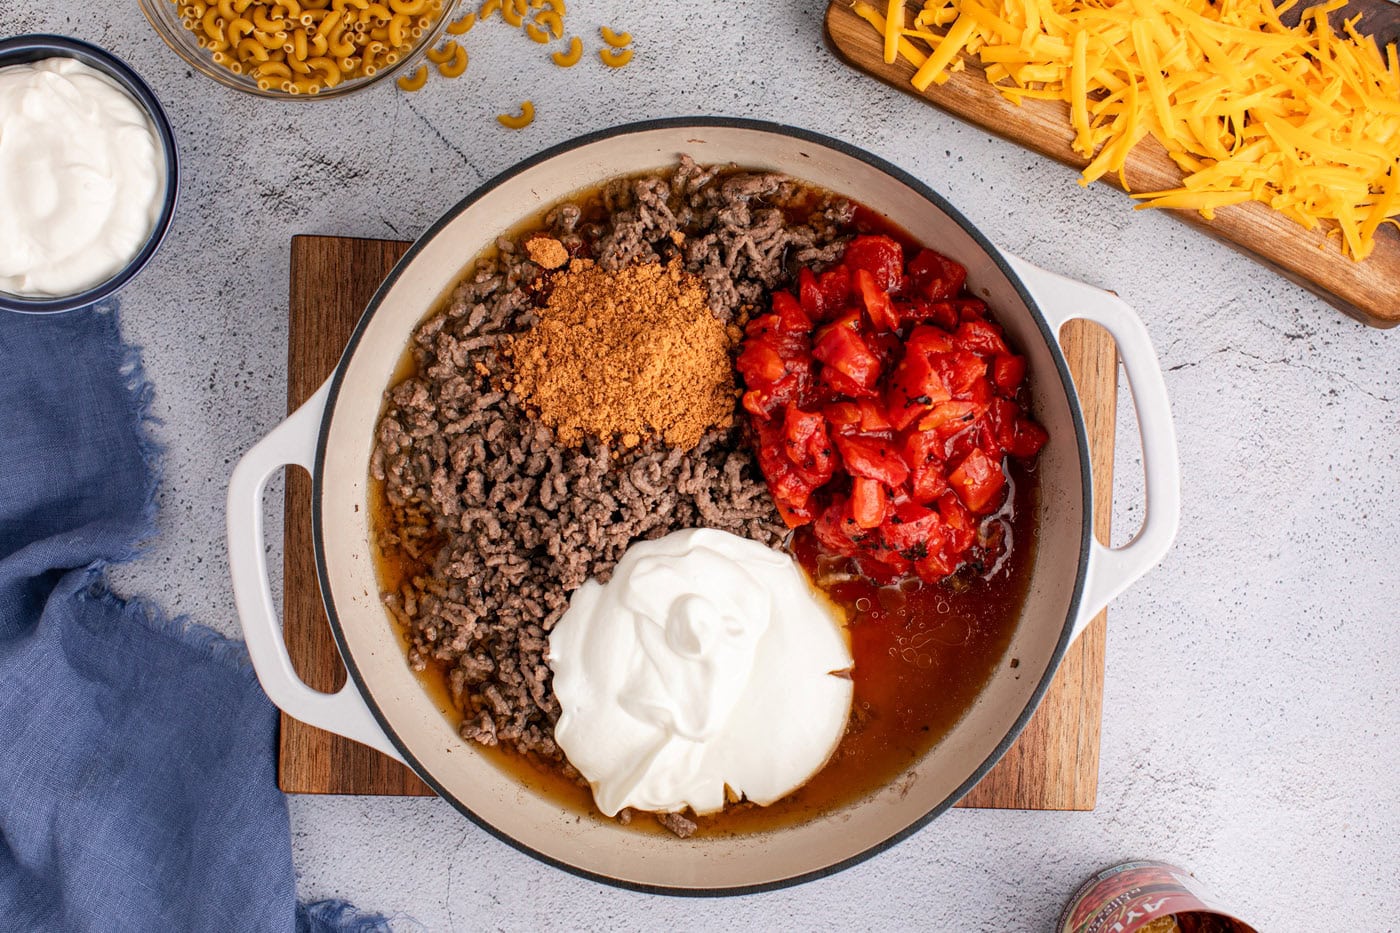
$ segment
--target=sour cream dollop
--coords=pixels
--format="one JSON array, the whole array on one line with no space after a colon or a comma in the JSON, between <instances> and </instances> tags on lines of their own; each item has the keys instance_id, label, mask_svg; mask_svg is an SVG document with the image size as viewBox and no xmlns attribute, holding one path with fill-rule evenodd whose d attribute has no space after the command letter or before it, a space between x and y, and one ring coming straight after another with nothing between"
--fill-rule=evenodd
<instances>
[{"instance_id":1,"label":"sour cream dollop","mask_svg":"<svg viewBox=\"0 0 1400 933\"><path fill-rule=\"evenodd\" d=\"M106 76L73 58L56 57L0 69L0 291L31 297L66 296L94 287L118 272L139 252L157 221L162 205L165 180L163 153L152 124L140 105Z\"/></svg>"},{"instance_id":2,"label":"sour cream dollop","mask_svg":"<svg viewBox=\"0 0 1400 933\"><path fill-rule=\"evenodd\" d=\"M826 763L844 732L852 701L852 658L837 609L819 598L793 560L756 542L715 530L696 528L631 546L605 586L590 580L574 593L568 609L551 633L548 657L562 713L554 734L559 746L591 785L598 808L610 817L626 807L669 813L689 807L701 814L722 809L727 789L766 806L801 786Z\"/></svg>"}]
</instances>

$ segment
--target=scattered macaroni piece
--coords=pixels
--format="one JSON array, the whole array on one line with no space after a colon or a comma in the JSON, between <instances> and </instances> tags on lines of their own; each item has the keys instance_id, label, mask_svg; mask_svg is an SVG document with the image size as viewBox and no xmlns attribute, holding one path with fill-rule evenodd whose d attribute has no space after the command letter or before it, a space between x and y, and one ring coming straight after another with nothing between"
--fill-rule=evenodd
<instances>
[{"instance_id":1,"label":"scattered macaroni piece","mask_svg":"<svg viewBox=\"0 0 1400 933\"><path fill-rule=\"evenodd\" d=\"M484 20L497 13L501 12L503 5L501 0L485 0L479 10L478 15L479 19Z\"/></svg>"},{"instance_id":2,"label":"scattered macaroni piece","mask_svg":"<svg viewBox=\"0 0 1400 933\"><path fill-rule=\"evenodd\" d=\"M439 73L445 78L456 78L461 76L466 70L468 66L468 55L466 49L452 42L453 52L451 60L437 65Z\"/></svg>"},{"instance_id":3,"label":"scattered macaroni piece","mask_svg":"<svg viewBox=\"0 0 1400 933\"><path fill-rule=\"evenodd\" d=\"M529 38L533 41L540 44L546 44L551 40L547 29L543 28L534 22L528 22L524 24L524 29Z\"/></svg>"},{"instance_id":4,"label":"scattered macaroni piece","mask_svg":"<svg viewBox=\"0 0 1400 933\"><path fill-rule=\"evenodd\" d=\"M599 52L600 60L610 68L622 68L630 62L633 56L633 49L601 48Z\"/></svg>"},{"instance_id":5,"label":"scattered macaroni piece","mask_svg":"<svg viewBox=\"0 0 1400 933\"><path fill-rule=\"evenodd\" d=\"M523 23L523 19L527 9L524 0L502 0L501 11L501 17L506 23L515 28L520 28Z\"/></svg>"},{"instance_id":6,"label":"scattered macaroni piece","mask_svg":"<svg viewBox=\"0 0 1400 933\"><path fill-rule=\"evenodd\" d=\"M1008 100L1045 99L1065 102L1075 151L1089 161L1079 182L1084 185L1115 171L1126 191L1125 160L1138 141L1151 134L1181 169L1184 178L1178 188L1133 194L1142 207L1196 210L1210 220L1217 208L1250 200L1265 203L1311 230L1323 222L1335 225L1344 252L1359 262L1372 253L1377 228L1387 223L1400 228L1400 58L1395 41L1383 46L1358 30L1359 13L1333 28L1327 14L1346 9L1346 0L1330 0L1304 10L1299 26L1284 26L1279 16L1297 0L1276 7L1268 0L927 0L910 29L898 28L867 3L857 2L854 9L917 67L911 83L922 91L964 66L960 53L978 57L990 82Z\"/></svg>"},{"instance_id":7,"label":"scattered macaroni piece","mask_svg":"<svg viewBox=\"0 0 1400 933\"><path fill-rule=\"evenodd\" d=\"M618 69L631 61L631 49L598 49L598 58L611 69Z\"/></svg>"},{"instance_id":8,"label":"scattered macaroni piece","mask_svg":"<svg viewBox=\"0 0 1400 933\"><path fill-rule=\"evenodd\" d=\"M521 103L521 111L520 115L502 114L498 115L497 120L505 127L517 130L522 129L529 125L534 119L534 108L532 102L528 100Z\"/></svg>"},{"instance_id":9,"label":"scattered macaroni piece","mask_svg":"<svg viewBox=\"0 0 1400 933\"><path fill-rule=\"evenodd\" d=\"M600 27L600 34L606 44L614 48L622 48L632 43L632 35L628 32L617 33L607 26Z\"/></svg>"},{"instance_id":10,"label":"scattered macaroni piece","mask_svg":"<svg viewBox=\"0 0 1400 933\"><path fill-rule=\"evenodd\" d=\"M426 84L428 76L428 69L426 65L420 65L418 69L414 72L412 76L405 75L397 79L397 84L400 89L406 92L415 92L423 88Z\"/></svg>"},{"instance_id":11,"label":"scattered macaroni piece","mask_svg":"<svg viewBox=\"0 0 1400 933\"><path fill-rule=\"evenodd\" d=\"M552 38L557 40L563 38L563 20L561 15L551 10L544 10L535 15L535 22L541 26L547 28Z\"/></svg>"},{"instance_id":12,"label":"scattered macaroni piece","mask_svg":"<svg viewBox=\"0 0 1400 933\"><path fill-rule=\"evenodd\" d=\"M182 26L195 33L198 44L210 52L212 60L232 73L248 75L261 90L295 94L316 94L350 80L370 77L408 57L417 41L437 24L442 15L443 0L387 0L387 4L368 0L175 0Z\"/></svg>"},{"instance_id":13,"label":"scattered macaroni piece","mask_svg":"<svg viewBox=\"0 0 1400 933\"><path fill-rule=\"evenodd\" d=\"M475 24L476 20L476 14L470 12L449 24L446 28L447 33L454 35L464 35L470 31Z\"/></svg>"},{"instance_id":14,"label":"scattered macaroni piece","mask_svg":"<svg viewBox=\"0 0 1400 933\"><path fill-rule=\"evenodd\" d=\"M570 39L567 51L555 51L550 57L556 65L566 68L574 66L581 59L583 48L582 41L577 35Z\"/></svg>"},{"instance_id":15,"label":"scattered macaroni piece","mask_svg":"<svg viewBox=\"0 0 1400 933\"><path fill-rule=\"evenodd\" d=\"M428 60L435 64L442 64L446 63L452 59L460 47L456 41L449 41L437 49L428 49L425 54Z\"/></svg>"}]
</instances>

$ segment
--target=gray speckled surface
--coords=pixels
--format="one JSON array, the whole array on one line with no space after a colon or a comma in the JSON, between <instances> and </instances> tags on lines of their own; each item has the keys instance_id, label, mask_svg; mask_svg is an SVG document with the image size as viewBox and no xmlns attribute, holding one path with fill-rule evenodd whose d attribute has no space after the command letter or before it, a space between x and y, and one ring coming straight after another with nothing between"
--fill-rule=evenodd
<instances>
[{"instance_id":1,"label":"gray speckled surface","mask_svg":"<svg viewBox=\"0 0 1400 933\"><path fill-rule=\"evenodd\" d=\"M1400 334L1372 331L1164 216L1132 210L1117 192L1079 189L1070 173L843 68L822 47L819 3L781 0L760 18L731 3L698 0L632 13L622 0L573 0L572 31L618 22L637 35L637 61L619 73L590 62L565 73L541 61L540 48L499 28L473 31L469 74L408 97L387 86L343 101L290 107L242 97L190 72L154 35L132 0L112 4L0 2L0 32L53 31L98 42L132 62L169 107L185 168L181 206L166 247L123 297L127 337L144 346L167 456L158 538L144 558L118 573L118 584L231 634L237 633L224 561L223 493L230 464L283 414L288 238L297 233L413 237L479 182L532 152L586 130L646 117L708 112L779 119L845 138L898 163L942 191L997 243L1051 269L1117 290L1144 316L1166 368L1181 445L1185 503L1180 540L1165 562L1111 608L1099 803L1094 813L951 812L893 850L837 876L782 893L690 902L615 891L548 869L487 836L438 800L292 799L292 838L302 896L339 895L394 914L403 929L551 926L568 928L902 926L965 930L1046 930L1072 888L1093 869L1129 857L1163 857L1191 868L1263 930L1386 929L1400 910L1400 808L1396 629L1400 616ZM1127 530L1141 515L1135 442L1120 442L1116 526ZM538 120L523 133L503 131L492 117L528 96L538 103ZM1120 436L1133 427L1125 404ZM269 552L281 550L271 522Z\"/></svg>"}]
</instances>

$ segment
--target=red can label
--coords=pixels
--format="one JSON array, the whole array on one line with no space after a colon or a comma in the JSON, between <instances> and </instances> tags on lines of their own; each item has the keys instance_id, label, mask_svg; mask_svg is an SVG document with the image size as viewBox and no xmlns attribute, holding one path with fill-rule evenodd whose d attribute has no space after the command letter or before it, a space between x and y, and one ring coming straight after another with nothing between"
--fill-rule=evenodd
<instances>
[{"instance_id":1,"label":"red can label","mask_svg":"<svg viewBox=\"0 0 1400 933\"><path fill-rule=\"evenodd\" d=\"M1083 884L1061 914L1058 929L1063 933L1132 933L1155 919L1188 913L1213 914L1243 933L1255 933L1253 929L1215 904L1197 880L1183 869L1159 861L1134 861L1100 871Z\"/></svg>"}]
</instances>

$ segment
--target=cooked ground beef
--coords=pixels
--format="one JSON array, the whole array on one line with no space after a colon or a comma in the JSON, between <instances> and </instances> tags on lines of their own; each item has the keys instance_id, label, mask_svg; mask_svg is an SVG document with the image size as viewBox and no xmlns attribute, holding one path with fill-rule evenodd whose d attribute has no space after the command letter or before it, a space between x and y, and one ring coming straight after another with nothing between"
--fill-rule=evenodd
<instances>
[{"instance_id":1,"label":"cooked ground beef","mask_svg":"<svg viewBox=\"0 0 1400 933\"><path fill-rule=\"evenodd\" d=\"M695 833L698 827L696 822L680 813L657 813L656 818L659 823L679 838L687 838Z\"/></svg>"},{"instance_id":2,"label":"cooked ground beef","mask_svg":"<svg viewBox=\"0 0 1400 933\"><path fill-rule=\"evenodd\" d=\"M512 337L535 324L541 271L516 241L502 238L496 256L483 259L455 292L449 307L420 325L411 339L415 373L389 390L371 461L372 476L381 481L388 513L376 533L380 550L418 568L385 602L410 636L409 661L416 670L442 665L454 700L463 711L462 736L489 745L501 744L568 769L552 737L559 711L545 661L548 632L565 610L572 591L591 576L606 581L629 543L690 527L713 527L775 545L785 532L738 427L711 431L691 450L671 449L654 440L629 449L591 438L575 448L558 444L551 429L529 417L513 393L499 390L510 364L503 351ZM811 197L797 184L779 175L716 171L685 159L672 176L619 180L602 190L602 219L588 219L580 206L566 203L550 212L545 225L575 255L593 256L606 268L676 258L705 281L717 318L738 327L772 288L786 283L796 265L832 261L841 254L852 209L847 201ZM792 223L786 213L800 203L806 222Z\"/></svg>"}]
</instances>

